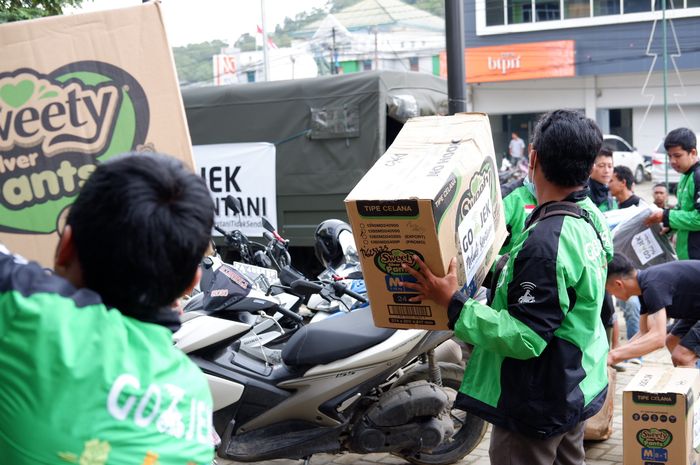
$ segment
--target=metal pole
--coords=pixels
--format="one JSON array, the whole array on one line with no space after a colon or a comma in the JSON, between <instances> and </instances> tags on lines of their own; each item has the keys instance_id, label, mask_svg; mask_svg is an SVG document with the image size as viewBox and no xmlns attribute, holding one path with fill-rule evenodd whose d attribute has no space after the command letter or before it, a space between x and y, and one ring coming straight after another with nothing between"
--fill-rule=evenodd
<instances>
[{"instance_id":1,"label":"metal pole","mask_svg":"<svg viewBox=\"0 0 700 465\"><path fill-rule=\"evenodd\" d=\"M269 80L269 70L268 49L267 34L266 30L265 11L265 0L261 0L261 16L262 24L263 46L264 74L264 80L267 81Z\"/></svg>"},{"instance_id":2,"label":"metal pole","mask_svg":"<svg viewBox=\"0 0 700 465\"><path fill-rule=\"evenodd\" d=\"M335 27L332 27L332 42L331 63L331 74L337 74L336 61L336 34Z\"/></svg>"},{"instance_id":3,"label":"metal pole","mask_svg":"<svg viewBox=\"0 0 700 465\"><path fill-rule=\"evenodd\" d=\"M446 51L447 67L448 95L448 108L449 114L453 114L466 111L466 98L464 48L464 27L463 0L445 0Z\"/></svg>"},{"instance_id":4,"label":"metal pole","mask_svg":"<svg viewBox=\"0 0 700 465\"><path fill-rule=\"evenodd\" d=\"M668 69L667 37L666 4L667 6L666 0L662 0L662 8L663 52L663 101L664 123L664 138L668 133L668 103L667 99ZM665 165L665 184L668 192L669 191L668 168L668 161Z\"/></svg>"}]
</instances>

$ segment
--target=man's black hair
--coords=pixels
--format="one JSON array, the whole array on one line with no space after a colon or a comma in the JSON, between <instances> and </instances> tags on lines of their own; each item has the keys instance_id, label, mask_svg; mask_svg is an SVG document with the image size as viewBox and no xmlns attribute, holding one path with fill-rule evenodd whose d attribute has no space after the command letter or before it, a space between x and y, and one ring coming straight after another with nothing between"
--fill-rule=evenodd
<instances>
[{"instance_id":1,"label":"man's black hair","mask_svg":"<svg viewBox=\"0 0 700 465\"><path fill-rule=\"evenodd\" d=\"M543 115L535 127L532 143L542 167L545 178L556 185L564 187L582 186L587 182L593 163L603 143L602 134L595 122L578 112L570 110L555 110Z\"/></svg>"},{"instance_id":2,"label":"man's black hair","mask_svg":"<svg viewBox=\"0 0 700 465\"><path fill-rule=\"evenodd\" d=\"M607 274L607 279L615 277L630 277L635 273L635 268L631 261L623 254L615 252L612 260L608 263Z\"/></svg>"},{"instance_id":3,"label":"man's black hair","mask_svg":"<svg viewBox=\"0 0 700 465\"><path fill-rule=\"evenodd\" d=\"M617 179L624 182L628 190L632 189L634 182L634 176L632 172L628 167L624 166L616 166L612 169L615 176L616 174Z\"/></svg>"},{"instance_id":4,"label":"man's black hair","mask_svg":"<svg viewBox=\"0 0 700 465\"><path fill-rule=\"evenodd\" d=\"M690 152L691 150L696 148L696 136L694 132L687 128L677 128L668 133L664 141L664 147L667 151L673 147L680 146L685 151Z\"/></svg>"},{"instance_id":5,"label":"man's black hair","mask_svg":"<svg viewBox=\"0 0 700 465\"><path fill-rule=\"evenodd\" d=\"M139 318L170 304L181 295L193 279L198 265L209 243L214 215L213 202L202 178L185 169L179 160L164 155L131 153L116 157L98 166L85 183L78 197L68 212L67 223L71 227L85 286L100 294L105 304L116 308L126 315Z\"/></svg>"},{"instance_id":6,"label":"man's black hair","mask_svg":"<svg viewBox=\"0 0 700 465\"><path fill-rule=\"evenodd\" d=\"M602 146L598 152L596 156L596 158L597 158L601 156L606 157L613 157L613 152L608 147Z\"/></svg>"},{"instance_id":7,"label":"man's black hair","mask_svg":"<svg viewBox=\"0 0 700 465\"><path fill-rule=\"evenodd\" d=\"M653 188L654 190L657 187L662 187L668 191L668 189L665 182L661 182L654 185Z\"/></svg>"}]
</instances>

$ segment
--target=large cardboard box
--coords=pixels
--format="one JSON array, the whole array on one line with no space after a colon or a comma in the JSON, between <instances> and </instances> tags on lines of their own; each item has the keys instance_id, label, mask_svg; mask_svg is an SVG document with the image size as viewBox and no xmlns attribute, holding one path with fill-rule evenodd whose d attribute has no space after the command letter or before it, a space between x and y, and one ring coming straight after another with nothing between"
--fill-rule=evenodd
<instances>
[{"instance_id":1,"label":"large cardboard box","mask_svg":"<svg viewBox=\"0 0 700 465\"><path fill-rule=\"evenodd\" d=\"M694 368L652 367L642 367L625 389L623 393L623 452L625 465L695 465L699 457L697 451L700 444L700 427L698 394L700 390L700 371Z\"/></svg>"},{"instance_id":2,"label":"large cardboard box","mask_svg":"<svg viewBox=\"0 0 700 465\"><path fill-rule=\"evenodd\" d=\"M348 195L345 201L360 259L376 326L398 328L447 329L447 310L431 301L412 303L407 300L416 294L398 283L414 279L400 267L403 262L414 266L413 254L420 256L435 273L444 276L452 257L458 257L458 282L466 294L473 295L483 280L504 240L506 232L490 126L487 115L463 113L451 116L435 116L414 118L407 122L391 146Z\"/></svg>"},{"instance_id":3,"label":"large cardboard box","mask_svg":"<svg viewBox=\"0 0 700 465\"><path fill-rule=\"evenodd\" d=\"M131 151L156 151L176 156L193 168L189 135L170 48L167 41L159 4L150 2L136 7L67 16L60 16L0 25L0 240L12 251L51 267L59 227L67 208L73 202L81 186L98 163L120 153Z\"/></svg>"}]
</instances>

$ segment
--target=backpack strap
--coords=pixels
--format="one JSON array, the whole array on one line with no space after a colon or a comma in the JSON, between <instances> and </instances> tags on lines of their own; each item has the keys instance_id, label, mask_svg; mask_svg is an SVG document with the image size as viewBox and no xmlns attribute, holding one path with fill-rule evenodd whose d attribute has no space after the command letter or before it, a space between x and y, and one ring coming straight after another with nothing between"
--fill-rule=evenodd
<instances>
[{"instance_id":1,"label":"backpack strap","mask_svg":"<svg viewBox=\"0 0 700 465\"><path fill-rule=\"evenodd\" d=\"M543 205L538 213L534 212L527 219L523 228L526 229L536 222L540 221L553 216L569 216L586 221L591 227L592 227L604 250L604 242L599 232L596 228L591 219L590 213L575 203L570 201L555 201Z\"/></svg>"}]
</instances>

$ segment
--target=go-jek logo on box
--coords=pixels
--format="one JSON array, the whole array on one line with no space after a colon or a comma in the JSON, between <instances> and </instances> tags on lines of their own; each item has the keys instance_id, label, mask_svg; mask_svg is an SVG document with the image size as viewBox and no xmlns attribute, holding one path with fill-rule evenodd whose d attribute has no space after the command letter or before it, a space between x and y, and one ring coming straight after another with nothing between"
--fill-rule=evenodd
<instances>
[{"instance_id":1,"label":"go-jek logo on box","mask_svg":"<svg viewBox=\"0 0 700 465\"><path fill-rule=\"evenodd\" d=\"M0 231L31 234L56 232L60 215L74 200L81 186L94 170L97 163L118 154L134 150L144 143L149 123L149 107L143 88L131 75L114 65L95 61L81 61L68 64L48 74L43 74L33 69L24 68L9 72L0 72Z\"/></svg>"}]
</instances>

